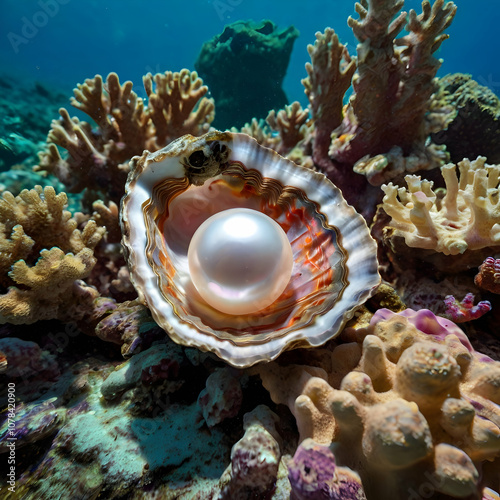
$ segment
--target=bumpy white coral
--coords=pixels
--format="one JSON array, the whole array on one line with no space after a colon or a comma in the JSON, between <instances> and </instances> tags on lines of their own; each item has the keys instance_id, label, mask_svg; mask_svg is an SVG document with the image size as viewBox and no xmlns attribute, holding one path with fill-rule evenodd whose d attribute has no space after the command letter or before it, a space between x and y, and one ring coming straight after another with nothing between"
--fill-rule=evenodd
<instances>
[{"instance_id":1,"label":"bumpy white coral","mask_svg":"<svg viewBox=\"0 0 500 500\"><path fill-rule=\"evenodd\" d=\"M458 164L460 175L458 180L455 164L448 164L441 169L446 185L446 194L441 197L439 192L432 189L433 183L411 174L405 177L409 189L399 188L391 183L381 187L385 193L383 208L392 219L390 225L394 230L393 236L403 237L408 247L428 249L448 255L462 254L467 250L476 250L488 247L500 246L500 209L498 192L500 165L487 165L485 157L479 157L474 161L465 159Z\"/></svg>"}]
</instances>

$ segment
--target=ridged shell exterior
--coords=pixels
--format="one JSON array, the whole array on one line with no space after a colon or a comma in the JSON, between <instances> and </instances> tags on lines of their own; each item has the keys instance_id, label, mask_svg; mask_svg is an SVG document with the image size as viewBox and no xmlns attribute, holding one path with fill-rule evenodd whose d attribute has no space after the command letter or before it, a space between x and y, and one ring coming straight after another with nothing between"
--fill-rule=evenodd
<instances>
[{"instance_id":1,"label":"ridged shell exterior","mask_svg":"<svg viewBox=\"0 0 500 500\"><path fill-rule=\"evenodd\" d=\"M213 352L233 366L244 367L274 359L284 350L297 347L318 346L335 336L357 307L369 298L380 283L375 242L370 235L364 219L344 200L340 192L324 175L299 166L264 147L245 134L211 132L201 137L184 136L162 149L133 159L121 210L122 239L132 279L141 301L149 307L156 322L178 343ZM294 266L290 283L277 301L266 309L250 315L238 316L226 315L208 306L199 295L190 280L187 262L187 249L193 233L201 223L215 213L239 206L259 210L276 220L287 233L294 255Z\"/></svg>"}]
</instances>

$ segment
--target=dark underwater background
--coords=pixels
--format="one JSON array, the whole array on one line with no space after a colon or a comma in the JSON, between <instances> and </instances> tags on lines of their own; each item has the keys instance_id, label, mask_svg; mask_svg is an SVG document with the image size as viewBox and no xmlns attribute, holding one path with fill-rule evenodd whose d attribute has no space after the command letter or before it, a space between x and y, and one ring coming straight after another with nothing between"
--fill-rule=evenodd
<instances>
[{"instance_id":1,"label":"dark underwater background","mask_svg":"<svg viewBox=\"0 0 500 500\"><path fill-rule=\"evenodd\" d=\"M343 43L347 42L350 53L355 54L356 42L346 21L349 15L356 17L353 0L150 0L146 2L137 0L48 0L0 0L0 73L22 78L26 84L35 81L58 88L69 97L75 85L97 74L105 76L112 71L118 73L121 81L131 80L138 95L145 97L141 79L148 72L178 71L183 68L194 69L194 64L202 44L223 31L225 25L240 20L256 20L269 19L282 29L292 25L299 30L300 36L295 42L284 86L289 101L299 100L304 107L307 103L300 80L306 76L304 65L309 59L306 46L315 40L314 34L328 26L335 30ZM455 72L470 73L480 84L488 86L498 95L500 88L500 80L498 20L500 16L500 2L496 0L457 0L458 12L449 30L450 39L444 42L437 56L445 60L437 76ZM417 0L406 0L404 10L414 8L421 13L421 3ZM40 27L26 31L26 25L37 20ZM39 15L46 3L49 16Z\"/></svg>"}]
</instances>

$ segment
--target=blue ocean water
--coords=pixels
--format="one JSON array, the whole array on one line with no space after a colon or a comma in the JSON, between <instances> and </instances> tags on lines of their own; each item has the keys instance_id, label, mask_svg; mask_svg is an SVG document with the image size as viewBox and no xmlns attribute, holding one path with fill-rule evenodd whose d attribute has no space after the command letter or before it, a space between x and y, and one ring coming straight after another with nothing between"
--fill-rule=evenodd
<instances>
[{"instance_id":1,"label":"blue ocean water","mask_svg":"<svg viewBox=\"0 0 500 500\"><path fill-rule=\"evenodd\" d=\"M55 84L69 91L78 83L97 74L107 75L111 71L117 72L121 80L132 80L139 95L143 94L140 77L147 72L177 71L183 68L194 69L194 62L203 43L222 31L225 25L238 20L252 20L270 19L282 29L294 24L301 36L296 40L284 86L289 101L298 100L305 106L306 101L300 80L306 76L304 65L308 60L307 44L314 42L314 33L328 26L334 28L343 42L347 43L351 54L355 54L356 42L346 21L349 15L356 17L353 0L191 0L152 0L145 2L134 0L1 0L0 5L0 72L20 74L24 78ZM500 70L497 61L500 45L497 29L497 20L500 15L500 2L496 0L457 0L458 11L451 27L447 31L451 38L444 42L438 54L444 61L438 75L454 72L469 73L482 84L488 86L498 94L500 90ZM406 0L405 9L415 8L419 13L421 9L419 0Z\"/></svg>"}]
</instances>

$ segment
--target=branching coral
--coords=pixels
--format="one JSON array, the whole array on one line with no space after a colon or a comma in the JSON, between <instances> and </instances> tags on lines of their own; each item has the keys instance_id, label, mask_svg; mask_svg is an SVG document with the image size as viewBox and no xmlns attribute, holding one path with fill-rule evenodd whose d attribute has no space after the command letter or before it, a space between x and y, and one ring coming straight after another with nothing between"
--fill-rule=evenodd
<instances>
[{"instance_id":1,"label":"branching coral","mask_svg":"<svg viewBox=\"0 0 500 500\"><path fill-rule=\"evenodd\" d=\"M254 118L251 122L242 127L240 131L253 137L260 144L266 147L273 149L282 155L288 157L299 164L305 163L301 161L296 161L295 155L298 154L299 146L308 138L311 132L311 124L308 120L309 111L302 108L299 102L295 101L291 105L287 105L279 111L271 110L265 120L258 120ZM240 130L234 127L230 130L236 132Z\"/></svg>"},{"instance_id":2,"label":"branching coral","mask_svg":"<svg viewBox=\"0 0 500 500\"><path fill-rule=\"evenodd\" d=\"M315 123L314 151L313 156L315 163L329 171L333 167L327 159L331 133L342 123L342 116L343 96L351 84L351 80L356 69L356 60L351 58L346 47L339 40L333 29L327 28L324 33L317 32L315 45L308 45L308 51L312 62L305 65L308 75L302 82L305 88L305 92L309 100L313 119Z\"/></svg>"},{"instance_id":3,"label":"branching coral","mask_svg":"<svg viewBox=\"0 0 500 500\"><path fill-rule=\"evenodd\" d=\"M491 310L491 303L488 301L481 301L476 305L474 305L474 294L468 292L462 301L458 301L453 295L446 296L444 300L446 308L445 316L449 318L456 323L465 322L480 318L482 316Z\"/></svg>"},{"instance_id":4,"label":"branching coral","mask_svg":"<svg viewBox=\"0 0 500 500\"><path fill-rule=\"evenodd\" d=\"M48 148L40 156L40 163L37 169L52 173L60 179L70 192L79 192L86 188L91 191L90 198L100 198L118 203L122 197L128 169L128 161L135 155L140 155L145 149L156 150L176 138L187 133L198 135L206 131L214 117L214 101L203 97L208 90L196 73L185 69L179 73L149 74L144 77L144 85L150 100L149 108L145 108L142 99L138 98L130 81L120 84L116 73L109 73L105 86L100 74L75 88L72 105L84 112L96 123L98 129L94 130L91 124L71 117L66 109L60 109L61 119L52 121L52 128L48 136ZM68 150L67 159L61 156L58 147Z\"/></svg>"},{"instance_id":5,"label":"branching coral","mask_svg":"<svg viewBox=\"0 0 500 500\"><path fill-rule=\"evenodd\" d=\"M375 314L368 328L349 328L343 333L346 342L319 357L327 370L298 365L280 366L274 364L258 367L264 385L275 402L287 404L297 420L301 440L310 438L321 444L332 444L336 461L359 472L368 498L403 498L412 489L417 489L431 477L436 491L455 498L478 494L479 468L482 461L495 459L500 453L500 364L473 350L464 333L451 322L435 316L428 311L406 311L400 315L382 309Z\"/></svg>"},{"instance_id":6,"label":"branching coral","mask_svg":"<svg viewBox=\"0 0 500 500\"><path fill-rule=\"evenodd\" d=\"M147 110L155 129L153 140L155 146L149 145L146 149L155 150L160 148L182 135L189 134L197 136L207 132L215 116L213 99L204 97L209 88L204 85L202 80L195 71L191 72L184 68L180 73L169 72L153 75L149 73L143 77L144 86L149 99L148 109ZM156 86L153 90L153 81Z\"/></svg>"},{"instance_id":7,"label":"branching coral","mask_svg":"<svg viewBox=\"0 0 500 500\"><path fill-rule=\"evenodd\" d=\"M273 131L278 132L279 141L273 148L279 153L285 156L301 141L306 137L307 129L308 110L302 108L299 102L295 101L290 105L285 106L285 108L276 112L272 109L267 116L266 121Z\"/></svg>"},{"instance_id":8,"label":"branching coral","mask_svg":"<svg viewBox=\"0 0 500 500\"><path fill-rule=\"evenodd\" d=\"M416 176L405 176L409 190L391 184L381 186L385 194L383 201L383 209L392 218L384 236L397 251L404 251L404 245L400 245L397 240L403 238L406 246L427 251L428 258L436 265L446 270L462 269L478 265L486 256L491 254L500 247L500 215L498 193L500 165L487 165L483 156L474 161L464 160L458 164L460 172L460 181L457 177L455 164L448 164L441 169L446 185L446 194L432 190L433 183ZM458 256L454 259L443 259L434 255L437 253L447 256ZM420 252L422 257L426 252Z\"/></svg>"},{"instance_id":9,"label":"branching coral","mask_svg":"<svg viewBox=\"0 0 500 500\"><path fill-rule=\"evenodd\" d=\"M422 3L423 12L419 15L411 9L406 23L406 12L397 13L403 5L403 0L364 0L355 6L360 20L349 19L348 23L360 43L358 47L358 70L353 82L354 93L347 108L342 125L334 133L329 155L336 161L352 165L363 157L389 153L389 158L406 158L406 160L393 162L376 157L373 162L364 160L355 170L366 175L371 183L378 184L405 171L436 167L444 158L435 158L436 151L425 149L426 131L424 121L428 100L434 90L432 81L441 63L432 56L447 36L443 32L449 27L457 8L451 1L445 4L443 0L436 0L432 6L428 0ZM396 38L405 26L408 32L404 37Z\"/></svg>"},{"instance_id":10,"label":"branching coral","mask_svg":"<svg viewBox=\"0 0 500 500\"><path fill-rule=\"evenodd\" d=\"M56 194L53 188L37 186L34 190L23 190L16 198L7 190L0 201L0 282L4 293L0 297L0 322L5 323L26 324L45 319L66 319L77 320L81 319L99 293L81 281L89 275L96 261L93 250L104 234L105 229L97 227L94 221L88 221L83 230L77 229L77 222L64 208L68 200L64 193Z\"/></svg>"},{"instance_id":11,"label":"branching coral","mask_svg":"<svg viewBox=\"0 0 500 500\"><path fill-rule=\"evenodd\" d=\"M423 12L419 15L412 9L407 17L406 12L399 12L403 5L403 0L363 0L355 6L360 19L349 18L348 23L359 42L356 59L351 57L331 28L325 30L324 34L318 33L315 45L308 47L312 63L305 65L309 76L303 81L315 124L313 156L314 163L325 171L356 206L364 196L355 193L366 188L354 172L365 175L371 184L377 185L404 172L433 168L444 163L448 157L442 148L425 142L429 131L425 121L429 99L434 91L433 79L440 63L433 55L447 35L443 33L452 22L456 9L453 3L436 0L432 6L428 0L422 3ZM347 106L342 110L343 97L352 80L354 91ZM407 34L396 38L406 26Z\"/></svg>"}]
</instances>

